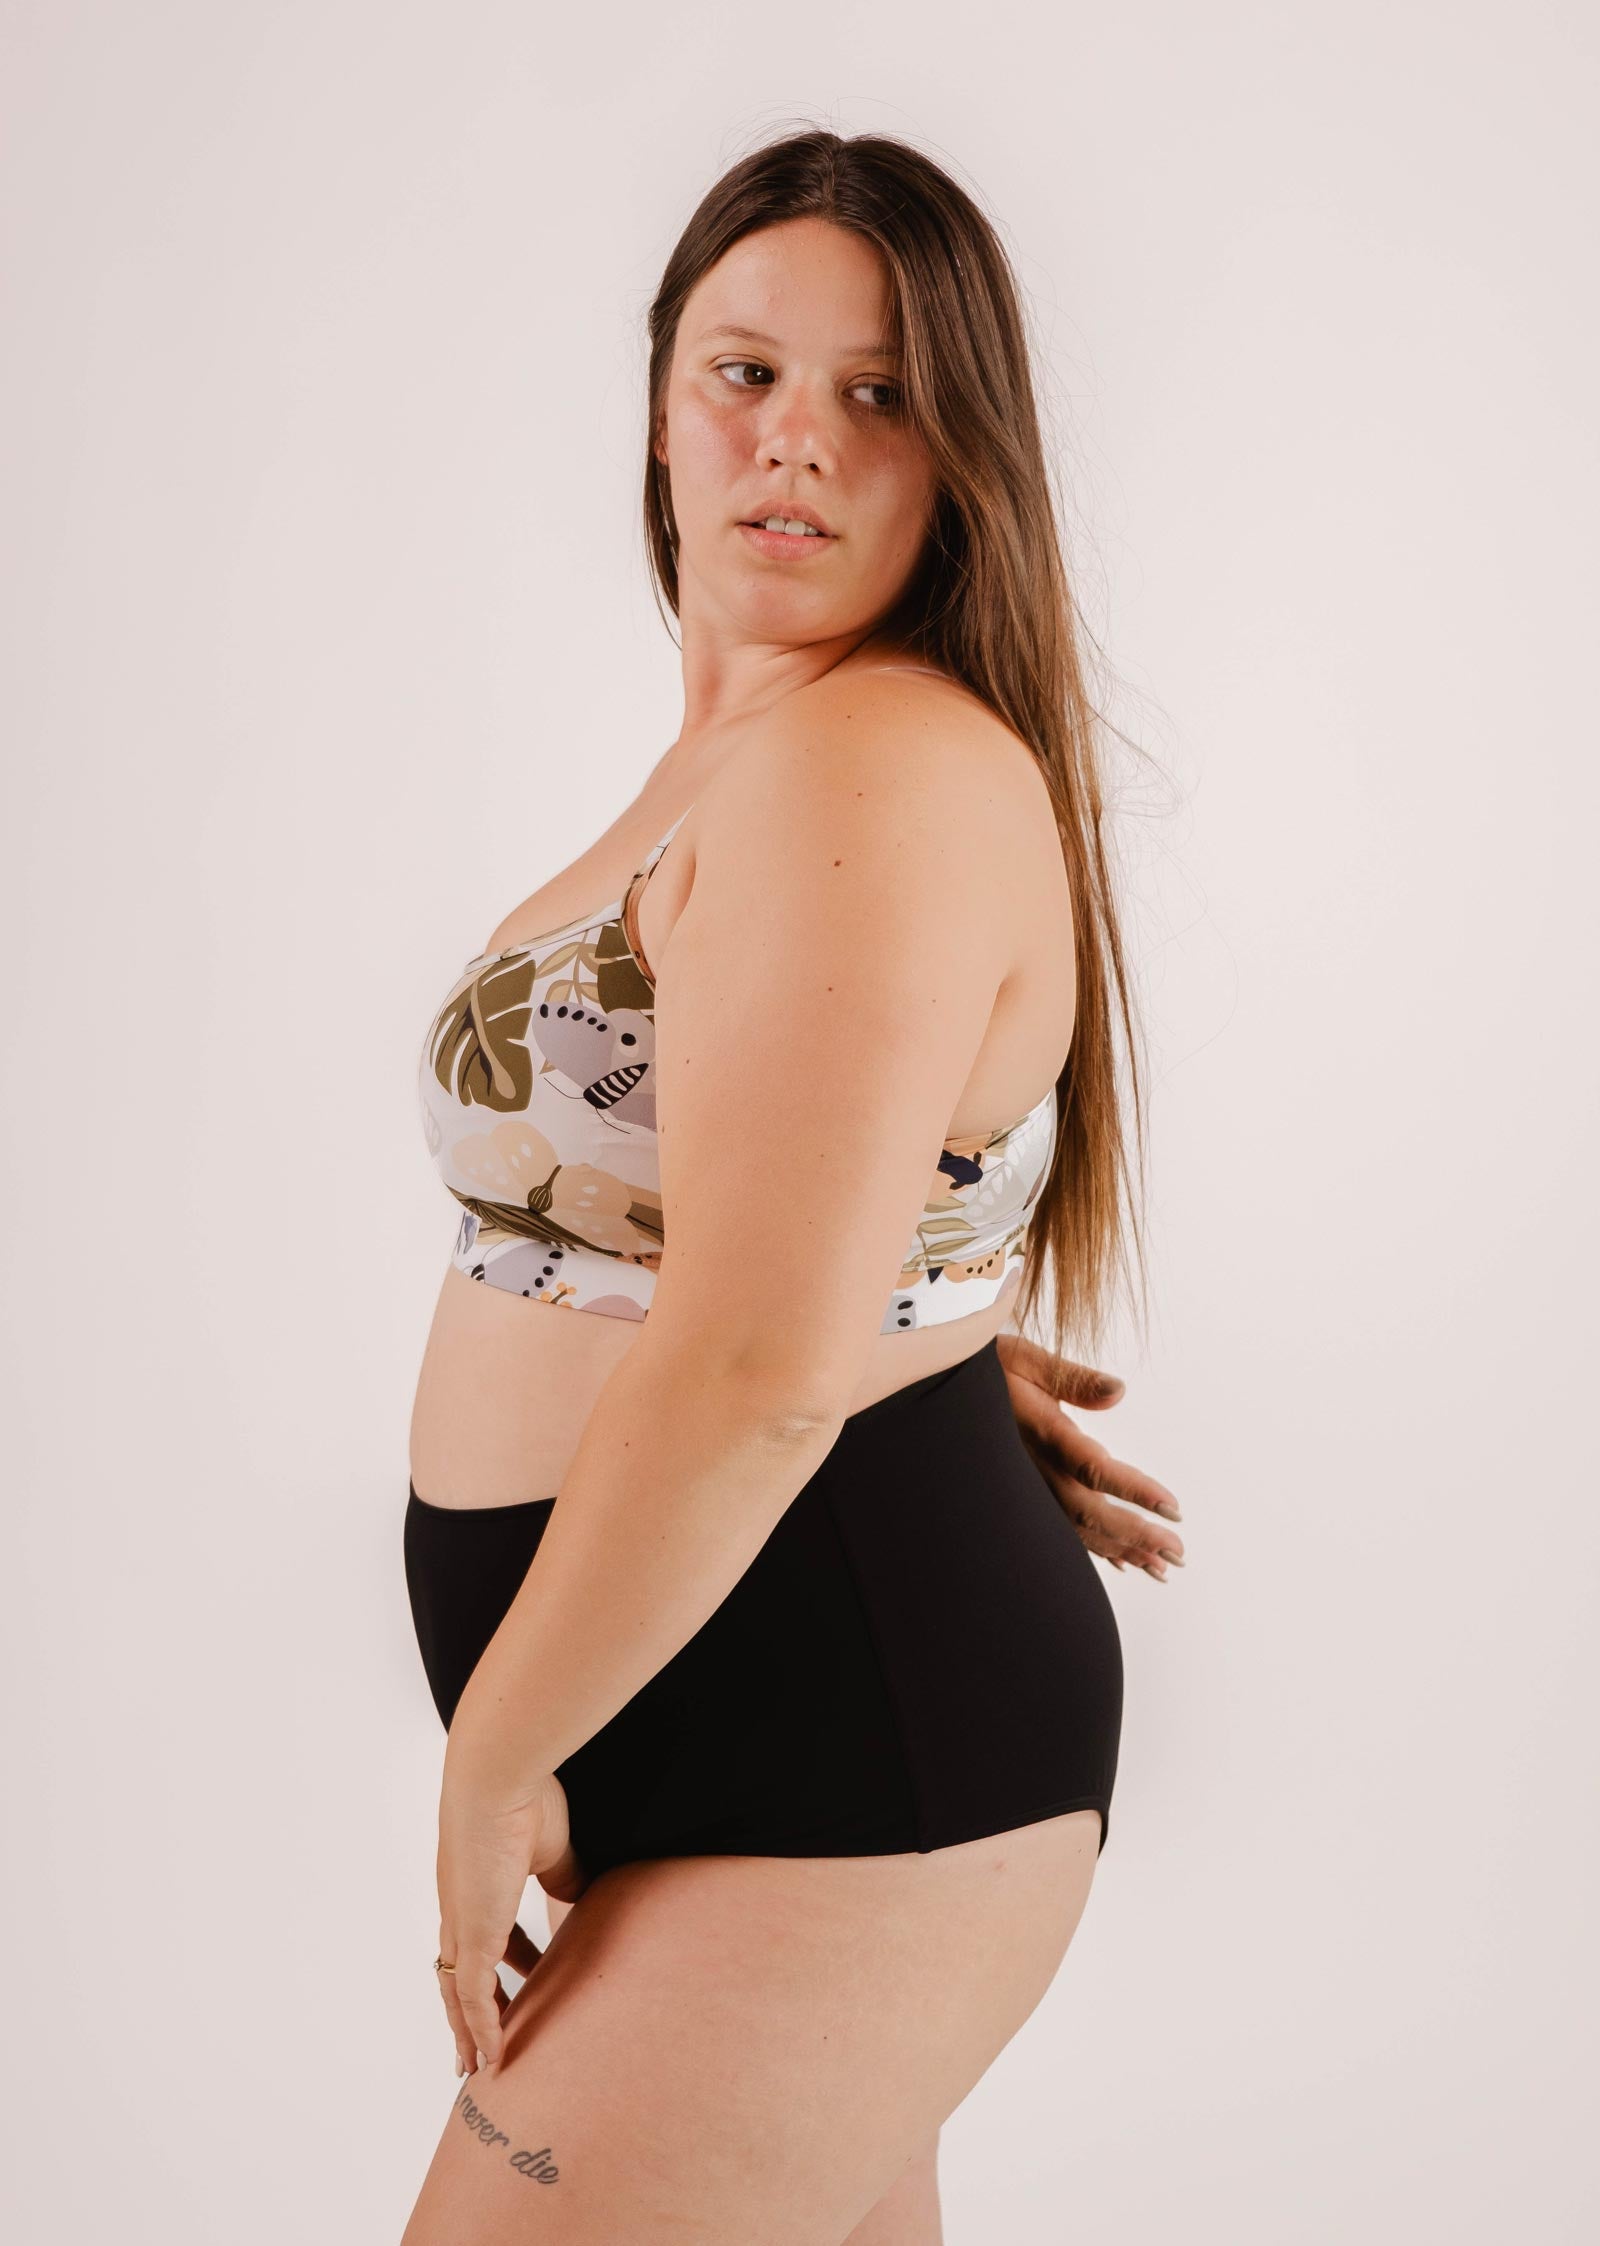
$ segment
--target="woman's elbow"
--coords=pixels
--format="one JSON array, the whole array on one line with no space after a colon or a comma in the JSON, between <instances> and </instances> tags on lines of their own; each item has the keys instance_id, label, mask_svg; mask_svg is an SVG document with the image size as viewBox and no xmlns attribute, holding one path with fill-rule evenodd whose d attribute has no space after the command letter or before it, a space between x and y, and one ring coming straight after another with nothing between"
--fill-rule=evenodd
<instances>
[{"instance_id":1,"label":"woman's elbow","mask_svg":"<svg viewBox=\"0 0 1600 2246\"><path fill-rule=\"evenodd\" d=\"M659 1316L654 1304L628 1359L642 1375L658 1383L663 1397L755 1425L777 1438L806 1443L837 1431L861 1382L861 1353L819 1348L792 1334L733 1330L701 1319L681 1322Z\"/></svg>"}]
</instances>

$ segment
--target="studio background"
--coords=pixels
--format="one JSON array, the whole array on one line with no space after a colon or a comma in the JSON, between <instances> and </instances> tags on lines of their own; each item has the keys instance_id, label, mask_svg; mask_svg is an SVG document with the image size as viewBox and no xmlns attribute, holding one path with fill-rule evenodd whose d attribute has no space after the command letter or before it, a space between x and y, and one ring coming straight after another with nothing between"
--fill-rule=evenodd
<instances>
[{"instance_id":1,"label":"studio background","mask_svg":"<svg viewBox=\"0 0 1600 2246\"><path fill-rule=\"evenodd\" d=\"M901 133L949 165L999 222L1027 293L1084 602L1141 757L1115 763L1131 948L1153 1058L1152 1332L1103 1352L1130 1387L1092 1431L1178 1492L1190 1565L1165 1585L1107 1571L1129 1677L1114 1828L1080 1932L1048 1997L943 2133L950 2246L1297 2246L1592 2238L1594 1490L1596 615L1595 16L1575 5L962 7L548 11L510 5L12 5L4 7L4 1045L7 1974L4 2224L17 2240L230 2246L397 2238L457 2086L432 1968L439 1730L412 1637L400 1558L410 1391L457 1219L423 1148L413 1070L436 994L507 910L607 825L677 729L678 658L648 595L639 525L644 312L672 240L711 179L755 140L804 123Z\"/></svg>"}]
</instances>

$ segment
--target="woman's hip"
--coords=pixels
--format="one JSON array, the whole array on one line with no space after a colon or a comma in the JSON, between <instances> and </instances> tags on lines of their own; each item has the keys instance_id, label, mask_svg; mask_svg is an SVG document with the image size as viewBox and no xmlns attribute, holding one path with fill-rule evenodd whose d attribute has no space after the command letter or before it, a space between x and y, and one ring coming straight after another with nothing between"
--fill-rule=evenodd
<instances>
[{"instance_id":1,"label":"woman's hip","mask_svg":"<svg viewBox=\"0 0 1600 2246\"><path fill-rule=\"evenodd\" d=\"M562 1766L578 1852L592 1873L630 1857L679 1853L872 1854L946 1846L1082 1805L1109 1811L1120 1727L1123 1668L1114 1614L1093 1562L1018 1434L995 1344L854 1414L732 1590L666 1666ZM406 1573L418 1638L436 1707L447 1726L474 1665L513 1600L557 1500L463 1511L426 1505L412 1490L404 1524Z\"/></svg>"}]
</instances>

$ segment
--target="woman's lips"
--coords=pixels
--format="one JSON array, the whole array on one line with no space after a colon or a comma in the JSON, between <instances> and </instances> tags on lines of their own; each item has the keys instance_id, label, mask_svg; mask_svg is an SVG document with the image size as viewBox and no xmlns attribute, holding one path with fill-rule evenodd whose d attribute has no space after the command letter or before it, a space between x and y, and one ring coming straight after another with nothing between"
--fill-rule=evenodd
<instances>
[{"instance_id":1,"label":"woman's lips","mask_svg":"<svg viewBox=\"0 0 1600 2246\"><path fill-rule=\"evenodd\" d=\"M784 561L796 561L814 557L837 541L832 534L803 535L769 531L753 523L741 523L739 527L743 536L762 554Z\"/></svg>"}]
</instances>

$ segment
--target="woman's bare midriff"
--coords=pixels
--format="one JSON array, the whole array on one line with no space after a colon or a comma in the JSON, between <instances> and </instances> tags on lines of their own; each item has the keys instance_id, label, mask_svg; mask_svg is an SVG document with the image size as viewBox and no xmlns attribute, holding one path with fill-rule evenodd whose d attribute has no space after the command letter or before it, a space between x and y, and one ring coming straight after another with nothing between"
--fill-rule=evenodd
<instances>
[{"instance_id":1,"label":"woman's bare midriff","mask_svg":"<svg viewBox=\"0 0 1600 2246\"><path fill-rule=\"evenodd\" d=\"M410 1430L410 1476L419 1498L443 1507L487 1507L557 1495L604 1382L645 1330L645 1323L536 1302L480 1283L447 1264L424 1355ZM922 1376L958 1363L1004 1327L1017 1284L1016 1277L988 1308L935 1327L876 1336L851 1410L857 1410Z\"/></svg>"}]
</instances>

